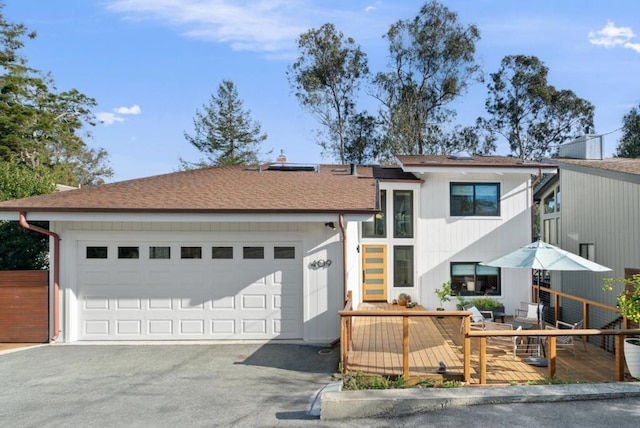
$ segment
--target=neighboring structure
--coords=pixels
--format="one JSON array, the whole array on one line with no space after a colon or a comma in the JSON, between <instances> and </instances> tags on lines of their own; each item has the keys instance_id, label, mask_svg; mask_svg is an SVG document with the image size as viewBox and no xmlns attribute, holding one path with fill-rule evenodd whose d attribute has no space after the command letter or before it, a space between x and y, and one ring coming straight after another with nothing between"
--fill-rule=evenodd
<instances>
[{"instance_id":1,"label":"neighboring structure","mask_svg":"<svg viewBox=\"0 0 640 428\"><path fill-rule=\"evenodd\" d=\"M588 272L551 272L551 288L595 301L615 306L615 293L602 291L602 277L623 277L625 268L640 268L640 223L638 215L640 211L640 159L615 158L603 159L602 153L603 139L602 135L585 135L560 148L558 158L548 159L549 163L558 165L559 173L549 178L536 193L536 200L540 201L540 225L543 239L564 249L611 268L613 272L599 274ZM593 308L590 317L590 326L596 328L606 325L611 319L612 313ZM581 318L582 308L564 308L565 318L570 317L568 311L574 311Z\"/></svg>"},{"instance_id":2,"label":"neighboring structure","mask_svg":"<svg viewBox=\"0 0 640 428\"><path fill-rule=\"evenodd\" d=\"M352 290L356 304L364 300L390 301L403 291L428 308L439 306L433 290L451 278L455 290L466 295L490 294L502 300L510 312L529 296L530 273L525 270L499 270L478 264L531 242L532 177L555 172L555 166L523 163L512 157L474 157L464 156L398 156L399 167L273 164L258 167L226 166L168 174L0 203L0 218L27 221L49 220L52 242L60 245L60 252L52 251L51 337L61 341L138 340L290 339L327 343L339 338L339 316L347 291Z\"/></svg>"}]
</instances>

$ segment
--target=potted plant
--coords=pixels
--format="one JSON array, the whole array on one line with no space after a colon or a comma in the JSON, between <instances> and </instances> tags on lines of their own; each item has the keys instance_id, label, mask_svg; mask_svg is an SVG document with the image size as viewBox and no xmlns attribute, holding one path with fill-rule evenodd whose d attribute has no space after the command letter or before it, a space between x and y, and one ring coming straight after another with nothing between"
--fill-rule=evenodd
<instances>
[{"instance_id":1,"label":"potted plant","mask_svg":"<svg viewBox=\"0 0 640 428\"><path fill-rule=\"evenodd\" d=\"M465 306L469 305L470 303L463 295L459 294L456 295L457 302L456 306L457 310L463 310Z\"/></svg>"},{"instance_id":2,"label":"potted plant","mask_svg":"<svg viewBox=\"0 0 640 428\"><path fill-rule=\"evenodd\" d=\"M494 314L493 316L494 320L496 317L495 313L500 313L504 314L505 310L503 303L486 295L473 298L470 300L470 304L474 305L478 310L485 311L490 311Z\"/></svg>"},{"instance_id":3,"label":"potted plant","mask_svg":"<svg viewBox=\"0 0 640 428\"><path fill-rule=\"evenodd\" d=\"M411 297L409 294L405 293L399 293L397 301L398 305L402 306L406 306L410 301L411 303Z\"/></svg>"},{"instance_id":4,"label":"potted plant","mask_svg":"<svg viewBox=\"0 0 640 428\"><path fill-rule=\"evenodd\" d=\"M624 285L624 290L616 296L616 305L620 310L623 317L630 321L638 323L640 320L640 274L635 274L627 278L603 278L603 289L611 292L616 284ZM640 380L640 338L634 337L624 339L624 354L627 366L632 377Z\"/></svg>"},{"instance_id":5,"label":"potted plant","mask_svg":"<svg viewBox=\"0 0 640 428\"><path fill-rule=\"evenodd\" d=\"M443 283L441 288L435 288L435 292L440 302L440 307L436 309L442 311L444 310L443 304L450 301L452 292L451 282L450 280Z\"/></svg>"}]
</instances>

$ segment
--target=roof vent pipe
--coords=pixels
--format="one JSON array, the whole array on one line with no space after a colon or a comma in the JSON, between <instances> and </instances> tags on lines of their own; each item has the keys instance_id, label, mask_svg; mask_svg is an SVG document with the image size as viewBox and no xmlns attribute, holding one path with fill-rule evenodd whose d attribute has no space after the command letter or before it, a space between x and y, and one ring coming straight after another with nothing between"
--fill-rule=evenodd
<instances>
[{"instance_id":1,"label":"roof vent pipe","mask_svg":"<svg viewBox=\"0 0 640 428\"><path fill-rule=\"evenodd\" d=\"M357 176L357 169L356 164L352 163L350 166L350 175L353 176Z\"/></svg>"}]
</instances>

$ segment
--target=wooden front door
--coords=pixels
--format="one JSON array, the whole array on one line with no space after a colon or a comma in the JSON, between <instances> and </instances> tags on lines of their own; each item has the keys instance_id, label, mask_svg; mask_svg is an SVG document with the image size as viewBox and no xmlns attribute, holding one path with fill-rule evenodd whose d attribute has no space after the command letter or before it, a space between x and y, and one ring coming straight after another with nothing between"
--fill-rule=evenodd
<instances>
[{"instance_id":1,"label":"wooden front door","mask_svg":"<svg viewBox=\"0 0 640 428\"><path fill-rule=\"evenodd\" d=\"M387 245L362 245L362 252L363 280L363 301L387 301Z\"/></svg>"}]
</instances>

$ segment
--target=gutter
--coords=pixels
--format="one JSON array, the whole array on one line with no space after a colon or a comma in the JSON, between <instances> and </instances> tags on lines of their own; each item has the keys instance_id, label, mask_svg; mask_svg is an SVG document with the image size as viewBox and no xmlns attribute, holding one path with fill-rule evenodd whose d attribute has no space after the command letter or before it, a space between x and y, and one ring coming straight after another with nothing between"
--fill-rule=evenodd
<instances>
[{"instance_id":1,"label":"gutter","mask_svg":"<svg viewBox=\"0 0 640 428\"><path fill-rule=\"evenodd\" d=\"M51 341L55 341L58 339L60 331L59 320L59 294L60 248L60 241L61 239L59 235L51 231L28 223L26 217L26 212L19 212L19 224L24 228L28 230L47 235L54 239L53 265L54 273L53 277L54 279L53 304L53 336L51 337Z\"/></svg>"}]
</instances>

